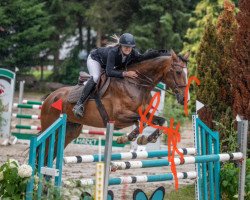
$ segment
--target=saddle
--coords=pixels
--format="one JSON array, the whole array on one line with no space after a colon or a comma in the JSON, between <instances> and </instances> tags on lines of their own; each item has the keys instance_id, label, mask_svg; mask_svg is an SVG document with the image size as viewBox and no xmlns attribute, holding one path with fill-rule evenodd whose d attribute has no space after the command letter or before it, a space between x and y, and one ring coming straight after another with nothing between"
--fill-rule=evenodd
<instances>
[{"instance_id":1,"label":"saddle","mask_svg":"<svg viewBox=\"0 0 250 200\"><path fill-rule=\"evenodd\" d=\"M108 122L109 122L109 117L103 104L102 103L101 99L107 90L110 84L110 77L107 77L105 72L103 71L97 83L95 90L91 93L89 98L87 101L91 100L95 100L96 103L104 124L105 127ZM76 103L80 97L85 86L84 87L84 82L88 80L91 76L88 73L84 72L80 72L79 78L78 80L78 84L72 87L69 93L67 100L70 103Z\"/></svg>"},{"instance_id":2,"label":"saddle","mask_svg":"<svg viewBox=\"0 0 250 200\"><path fill-rule=\"evenodd\" d=\"M73 86L69 93L67 100L70 103L76 103L80 97L85 86L84 87L84 82L85 82L91 77L88 73L84 72L80 72L78 83L77 85ZM94 91L88 100L95 100L94 94L98 94L100 98L102 98L106 91L110 83L110 77L107 77L104 71L102 73L97 83L96 87Z\"/></svg>"}]
</instances>

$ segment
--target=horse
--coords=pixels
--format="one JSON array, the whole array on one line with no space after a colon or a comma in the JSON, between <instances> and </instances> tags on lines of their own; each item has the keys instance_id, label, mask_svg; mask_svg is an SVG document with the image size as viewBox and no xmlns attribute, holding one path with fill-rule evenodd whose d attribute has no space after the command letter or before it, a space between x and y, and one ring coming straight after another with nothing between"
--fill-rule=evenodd
<instances>
[{"instance_id":1,"label":"horse","mask_svg":"<svg viewBox=\"0 0 250 200\"><path fill-rule=\"evenodd\" d=\"M138 113L138 109L141 105L144 111L149 103L151 98L151 92L160 81L164 83L173 91L179 104L184 104L184 93L187 82L187 76L184 70L186 67L187 54L181 57L176 55L172 50L170 55L164 56L160 56L130 65L129 70L137 71L138 77L135 79L128 78L120 79L111 77L110 83L105 93L102 97L101 100L110 119L114 124L115 129L121 129L132 125L136 125L136 127L130 134L118 137L117 142L122 143L135 140L139 134L139 121L140 117ZM102 128L106 126L103 122L102 118L99 112L95 101L90 100L86 101L84 117L80 118L75 117L72 110L75 104L67 101L68 96L73 86L60 88L48 95L43 104L41 111L41 132L47 129L60 116L61 112L53 108L51 105L58 100L62 98L62 113L67 113L66 135L64 148L72 141L80 135L83 125L85 125ZM138 143L142 144L146 144L149 142L155 142L157 138L161 134L159 130L155 130L150 136L141 138ZM157 125L163 125L165 121L163 117L154 116L152 122Z\"/></svg>"}]
</instances>

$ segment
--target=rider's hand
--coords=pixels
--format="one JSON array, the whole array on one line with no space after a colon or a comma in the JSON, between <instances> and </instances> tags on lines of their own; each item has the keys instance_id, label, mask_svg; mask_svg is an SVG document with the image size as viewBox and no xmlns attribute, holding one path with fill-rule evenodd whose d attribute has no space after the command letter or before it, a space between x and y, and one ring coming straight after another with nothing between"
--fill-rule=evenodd
<instances>
[{"instance_id":1,"label":"rider's hand","mask_svg":"<svg viewBox=\"0 0 250 200\"><path fill-rule=\"evenodd\" d=\"M138 77L137 73L134 71L124 71L123 74L124 78L125 77L135 78Z\"/></svg>"}]
</instances>

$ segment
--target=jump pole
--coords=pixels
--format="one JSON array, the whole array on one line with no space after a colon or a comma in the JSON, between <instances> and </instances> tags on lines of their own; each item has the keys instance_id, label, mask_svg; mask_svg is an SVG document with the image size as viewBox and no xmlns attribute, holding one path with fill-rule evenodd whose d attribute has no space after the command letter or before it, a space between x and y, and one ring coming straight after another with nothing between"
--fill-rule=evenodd
<instances>
[{"instance_id":1,"label":"jump pole","mask_svg":"<svg viewBox=\"0 0 250 200\"><path fill-rule=\"evenodd\" d=\"M158 182L174 180L174 177L172 173L164 173L166 174L150 175L131 176L118 177L112 178L110 178L108 182L110 184L108 185L113 185L132 184L139 183L154 182ZM197 174L195 171L191 171L189 172L178 172L177 174L177 178L180 179L193 179L197 178ZM80 185L82 186L93 185L95 184L95 180L93 179L81 179L80 181Z\"/></svg>"},{"instance_id":2,"label":"jump pole","mask_svg":"<svg viewBox=\"0 0 250 200\"><path fill-rule=\"evenodd\" d=\"M111 154L111 159L112 161L117 160L123 160L136 159L140 159L160 157L165 157L169 154L167 150L156 150L154 151L147 151L129 152L117 153ZM83 163L98 162L98 154L93 154L95 155L86 155L72 156L64 157L64 162L65 164L74 163ZM185 155L194 155L197 153L196 152L195 148L179 148L178 150ZM104 161L104 155L101 155L101 160Z\"/></svg>"},{"instance_id":3,"label":"jump pole","mask_svg":"<svg viewBox=\"0 0 250 200\"><path fill-rule=\"evenodd\" d=\"M235 152L237 153L223 154L214 155L194 156L184 157L183 160L179 158L174 158L174 164L177 165L181 165L188 164L214 162L220 161L220 162L236 160L240 160L243 158L243 154L240 152ZM133 169L144 168L148 168L166 166L171 166L170 162L166 159L161 159L157 160L152 160L134 161L116 162L112 162L112 167L118 168L116 169L118 170Z\"/></svg>"}]
</instances>

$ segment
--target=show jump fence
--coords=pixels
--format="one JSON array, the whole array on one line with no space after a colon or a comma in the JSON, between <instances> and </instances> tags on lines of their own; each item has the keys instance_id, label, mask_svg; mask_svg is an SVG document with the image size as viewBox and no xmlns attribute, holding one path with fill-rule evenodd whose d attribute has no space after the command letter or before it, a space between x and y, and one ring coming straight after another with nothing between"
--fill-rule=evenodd
<instances>
[{"instance_id":1,"label":"show jump fence","mask_svg":"<svg viewBox=\"0 0 250 200\"><path fill-rule=\"evenodd\" d=\"M196 167L196 171L186 172L178 172L177 175L178 179L196 178L196 199L201 200L221 200L220 189L220 161L241 160L240 169L239 199L244 200L245 170L247 134L243 134L247 132L248 121L243 121L238 124L239 140L241 144L240 152L220 154L219 139L219 133L211 130L195 115L193 117L193 128L195 136L195 149L193 148L180 149L185 155L196 154L195 156L188 156L181 160L178 158L175 159L175 165L181 165L195 163ZM118 185L126 183L134 184L140 182L153 182L173 180L173 173L143 176L119 177L109 178L111 160L117 160L143 158L166 157L170 153L166 151L144 152L132 152L116 154L112 154L112 144L111 146L113 135L113 123L107 125L106 143L104 156L92 155L72 156L64 158L64 163L98 162L98 160L104 160L105 165L104 186L104 199L107 199L107 191L108 185ZM52 168L53 152L53 136L49 136L50 131L53 135L58 126L55 122L51 127L37 138L33 139L35 142L31 141L30 162L34 170L35 165L36 151L38 144L43 144L39 148L38 173L40 178L43 175L52 175L57 177L54 185L61 186L61 181L63 149L57 147L57 152L56 169ZM126 161L112 162L111 167L115 167L119 170L122 170L134 168L143 168L165 166L169 165L168 159L160 159L158 160ZM48 163L47 167L44 167L44 163L39 159L44 160L44 154L39 152L44 151L46 138L50 138ZM91 179L80 180L81 185L91 185L95 184L95 180ZM60 143L64 144L64 137L60 137ZM32 181L27 190L30 192L32 188ZM61 132L66 129L60 128ZM63 119L58 119L62 123Z\"/></svg>"}]
</instances>

